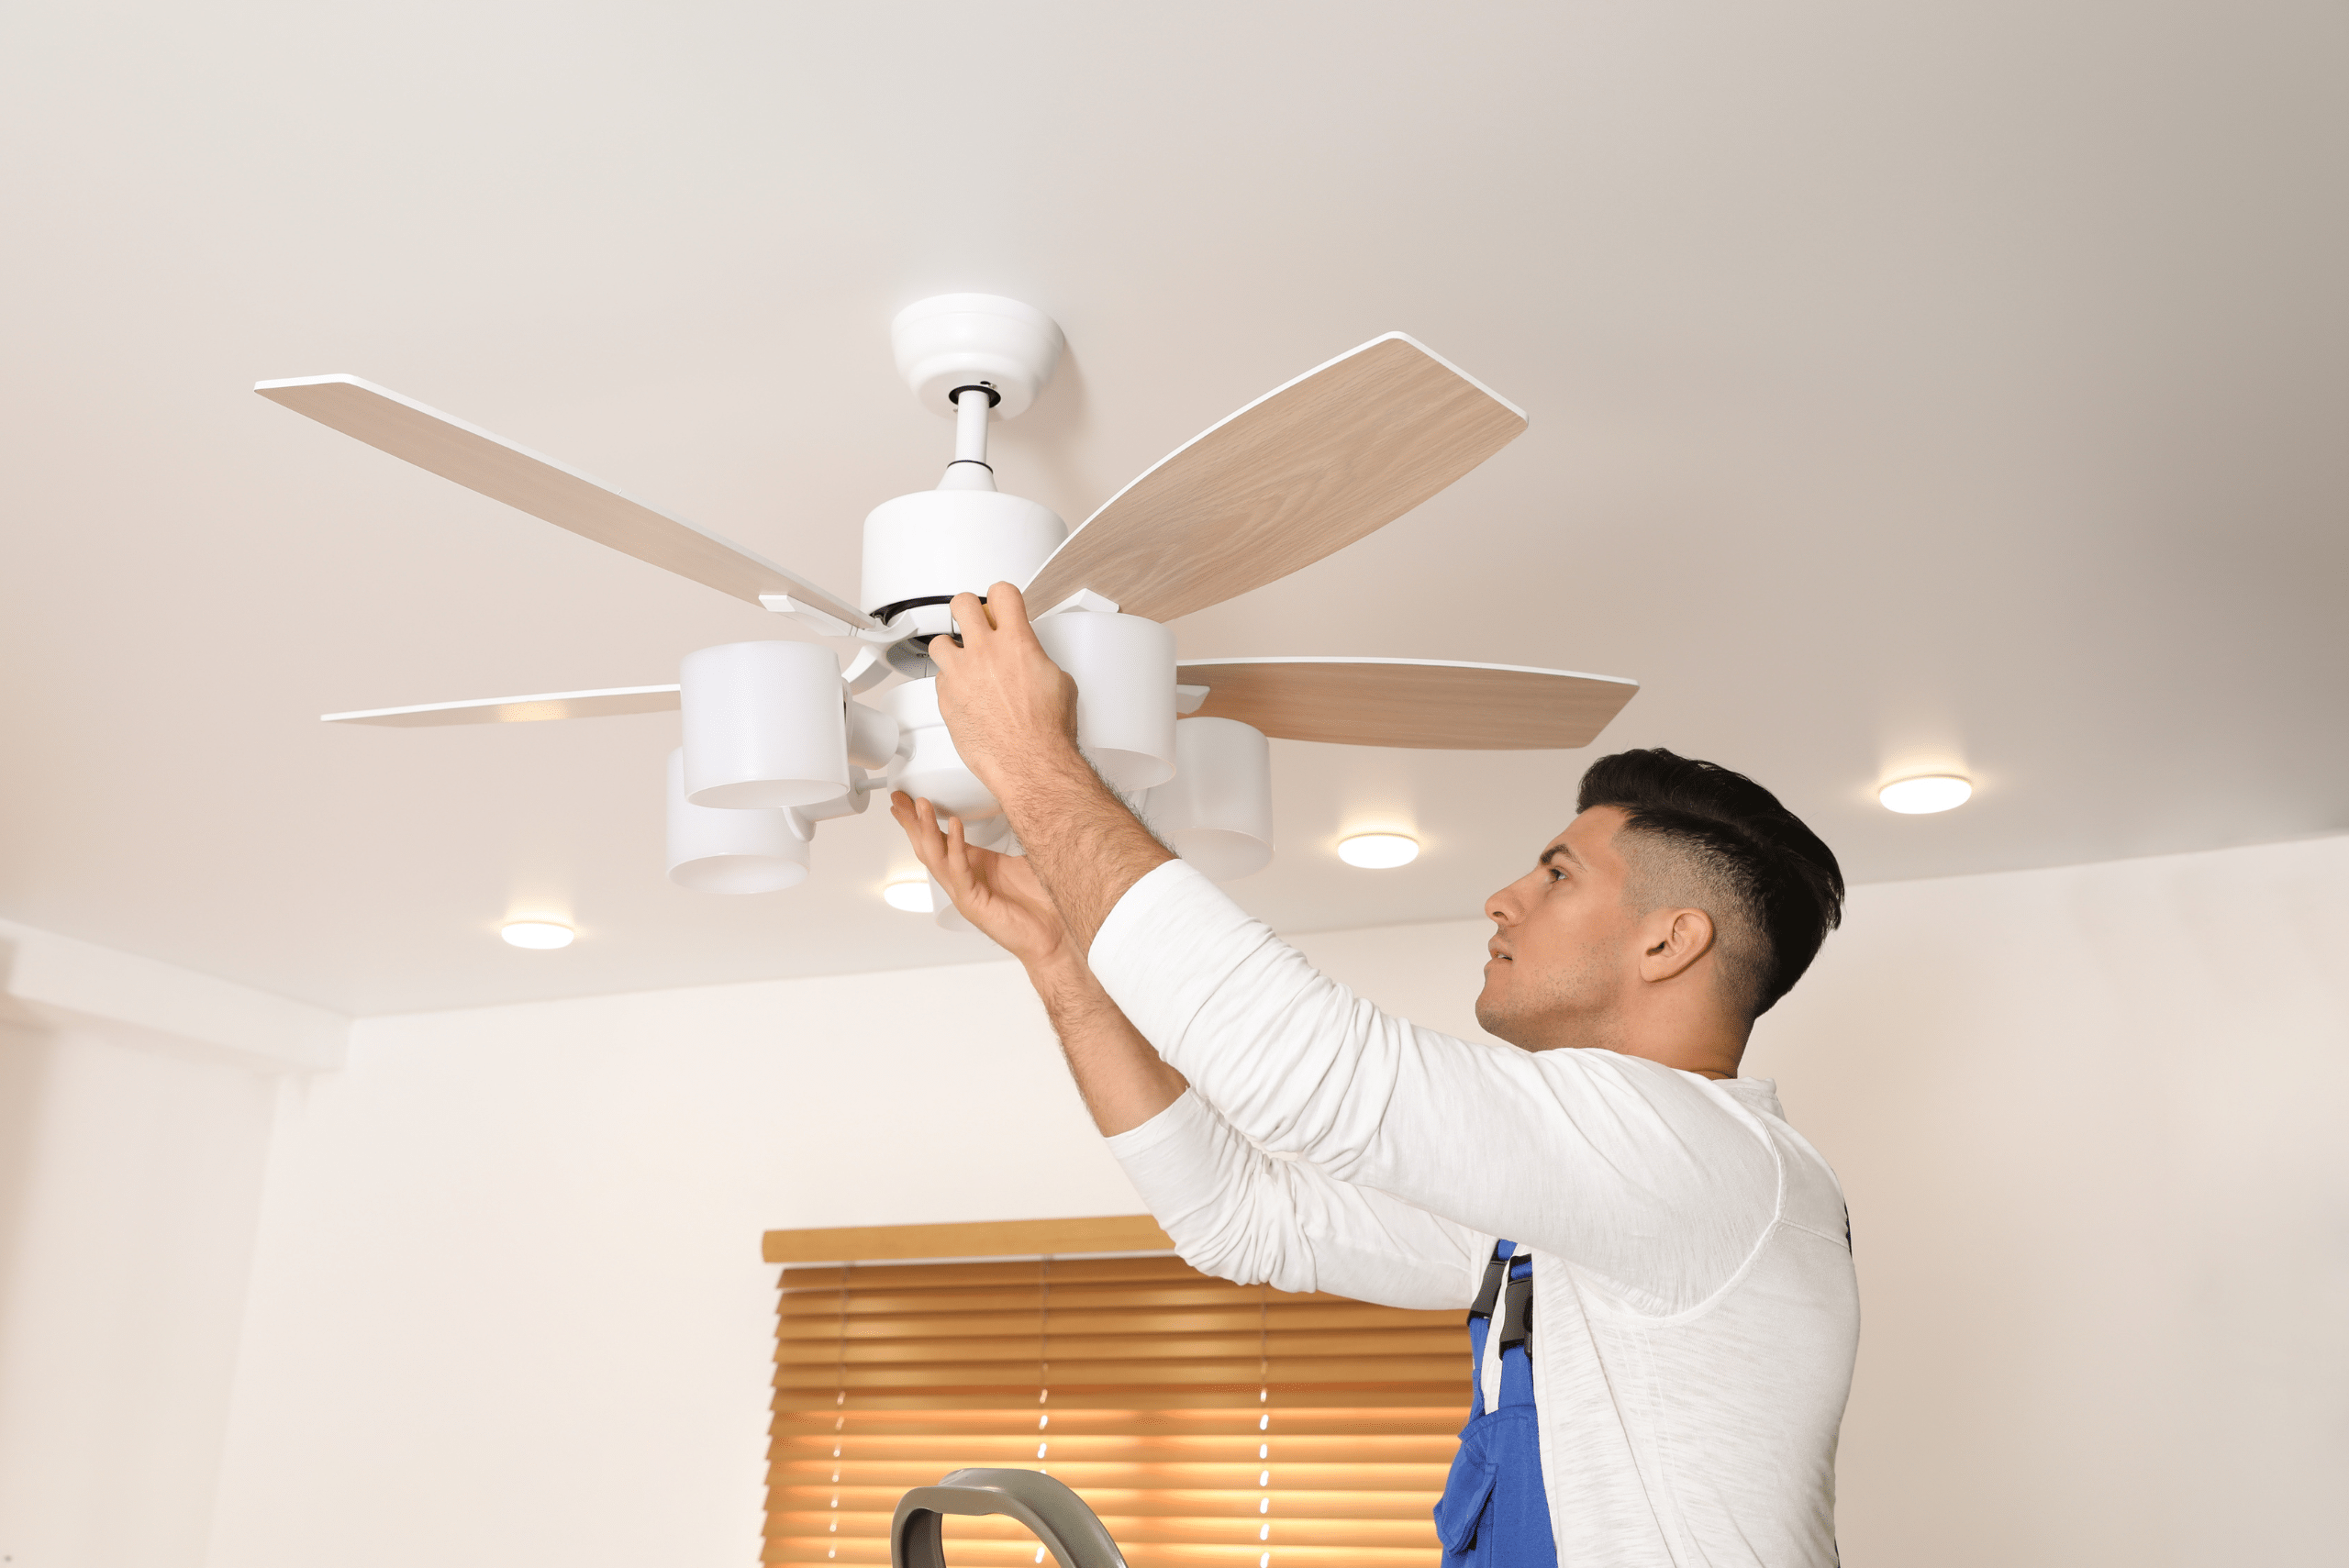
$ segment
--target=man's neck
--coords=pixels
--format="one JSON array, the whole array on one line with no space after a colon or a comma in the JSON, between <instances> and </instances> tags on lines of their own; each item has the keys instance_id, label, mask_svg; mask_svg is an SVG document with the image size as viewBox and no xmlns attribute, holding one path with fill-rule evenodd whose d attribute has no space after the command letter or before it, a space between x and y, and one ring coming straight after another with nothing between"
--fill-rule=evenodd
<instances>
[{"instance_id":1,"label":"man's neck","mask_svg":"<svg viewBox=\"0 0 2349 1568\"><path fill-rule=\"evenodd\" d=\"M1739 1076L1737 1058L1731 1058L1725 1064L1719 1059L1692 1058L1684 1052L1668 1052L1624 1046L1602 1047L1585 1045L1562 1045L1553 1047L1538 1047L1531 1049L1611 1049L1619 1054L1653 1061L1677 1071L1688 1072L1712 1080L1734 1079Z\"/></svg>"},{"instance_id":2,"label":"man's neck","mask_svg":"<svg viewBox=\"0 0 2349 1568\"><path fill-rule=\"evenodd\" d=\"M1732 1036L1717 1028L1688 1027L1658 1036L1663 1031L1614 1029L1575 1030L1563 1037L1545 1037L1533 1040L1501 1038L1529 1052L1564 1049L1597 1049L1658 1062L1668 1067L1716 1080L1737 1078L1747 1039L1742 1030Z\"/></svg>"}]
</instances>

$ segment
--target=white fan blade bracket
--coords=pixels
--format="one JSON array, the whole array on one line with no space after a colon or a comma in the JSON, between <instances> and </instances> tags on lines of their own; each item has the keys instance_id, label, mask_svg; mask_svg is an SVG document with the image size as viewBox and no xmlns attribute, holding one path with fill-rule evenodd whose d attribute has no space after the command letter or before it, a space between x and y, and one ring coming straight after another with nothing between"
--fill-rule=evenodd
<instances>
[{"instance_id":1,"label":"white fan blade bracket","mask_svg":"<svg viewBox=\"0 0 2349 1568\"><path fill-rule=\"evenodd\" d=\"M1343 744L1416 749L1488 750L1573 749L1589 744L1639 689L1630 679L1525 667L1435 661L1300 657L1185 661L1177 666L1178 682L1208 689L1197 715L1237 719L1275 738Z\"/></svg>"},{"instance_id":2,"label":"white fan blade bracket","mask_svg":"<svg viewBox=\"0 0 2349 1568\"><path fill-rule=\"evenodd\" d=\"M534 722L679 710L679 685L670 684L526 695L321 715L323 722L409 728L480 724Z\"/></svg>"},{"instance_id":3,"label":"white fan blade bracket","mask_svg":"<svg viewBox=\"0 0 2349 1568\"><path fill-rule=\"evenodd\" d=\"M387 453L555 525L647 562L756 605L763 595L784 596L856 628L874 628L873 619L840 597L696 526L652 508L577 472L464 422L352 375L330 375L256 383L256 393Z\"/></svg>"},{"instance_id":4,"label":"white fan blade bracket","mask_svg":"<svg viewBox=\"0 0 2349 1568\"><path fill-rule=\"evenodd\" d=\"M1036 573L1023 593L1030 604L1052 604L1083 588L1118 601L1124 613L1163 621L1219 603L1295 572L1390 523L1465 474L1525 429L1524 414L1411 339L1398 332L1376 339L1276 389L1198 436L1129 484L1069 537Z\"/></svg>"}]
</instances>

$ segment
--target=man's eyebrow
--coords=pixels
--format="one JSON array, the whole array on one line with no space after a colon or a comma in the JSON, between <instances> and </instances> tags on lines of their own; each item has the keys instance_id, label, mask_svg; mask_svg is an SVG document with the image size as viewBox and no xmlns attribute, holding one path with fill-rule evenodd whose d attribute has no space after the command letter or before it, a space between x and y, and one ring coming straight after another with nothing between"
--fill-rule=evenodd
<instances>
[{"instance_id":1,"label":"man's eyebrow","mask_svg":"<svg viewBox=\"0 0 2349 1568\"><path fill-rule=\"evenodd\" d=\"M1542 853L1537 863L1540 867L1548 868L1555 857L1563 856L1575 864L1587 869L1568 845L1562 841L1551 846Z\"/></svg>"}]
</instances>

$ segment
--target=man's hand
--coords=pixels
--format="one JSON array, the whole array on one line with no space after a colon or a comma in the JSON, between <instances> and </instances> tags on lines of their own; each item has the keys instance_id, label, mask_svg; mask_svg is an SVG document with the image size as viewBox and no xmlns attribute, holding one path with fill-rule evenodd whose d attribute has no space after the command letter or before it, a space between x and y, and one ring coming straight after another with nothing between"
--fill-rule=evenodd
<instances>
[{"instance_id":1,"label":"man's hand","mask_svg":"<svg viewBox=\"0 0 2349 1568\"><path fill-rule=\"evenodd\" d=\"M961 818L952 817L941 833L933 804L895 791L890 808L921 861L974 927L1020 960L1050 1018L1088 1109L1104 1135L1114 1135L1142 1125L1179 1097L1188 1084L1161 1060L1111 1001L1093 976L1027 857L1007 855L968 845Z\"/></svg>"},{"instance_id":2,"label":"man's hand","mask_svg":"<svg viewBox=\"0 0 2349 1568\"><path fill-rule=\"evenodd\" d=\"M1076 690L1074 681L1046 653L1030 623L1019 590L1008 583L996 583L984 603L975 594L959 594L951 603L960 639L933 639L929 653L939 668L939 705L962 759L998 799L1008 799L1006 784L1046 771L1086 770L1076 743Z\"/></svg>"},{"instance_id":3,"label":"man's hand","mask_svg":"<svg viewBox=\"0 0 2349 1568\"><path fill-rule=\"evenodd\" d=\"M1018 588L997 582L984 604L970 593L955 596L951 607L961 630L961 645L941 637L930 643L941 715L963 761L1001 802L1081 963L1108 913L1135 881L1173 857L1100 779L1077 749L1074 682L1053 663L1034 634Z\"/></svg>"},{"instance_id":4,"label":"man's hand","mask_svg":"<svg viewBox=\"0 0 2349 1568\"><path fill-rule=\"evenodd\" d=\"M1050 968L1067 952L1066 931L1060 916L1026 857L1007 855L967 844L963 820L950 817L946 829L941 828L933 804L897 791L889 797L892 816L906 832L918 858L952 899L957 909L982 932L1035 973Z\"/></svg>"}]
</instances>

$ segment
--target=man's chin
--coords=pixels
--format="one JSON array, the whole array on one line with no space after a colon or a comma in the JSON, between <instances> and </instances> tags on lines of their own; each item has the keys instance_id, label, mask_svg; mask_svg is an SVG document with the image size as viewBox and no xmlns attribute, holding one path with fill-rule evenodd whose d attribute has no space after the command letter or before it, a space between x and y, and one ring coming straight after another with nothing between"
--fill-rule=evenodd
<instances>
[{"instance_id":1,"label":"man's chin","mask_svg":"<svg viewBox=\"0 0 2349 1568\"><path fill-rule=\"evenodd\" d=\"M1497 987L1488 981L1476 999L1474 1011L1478 1026L1487 1033L1505 1040L1508 1038L1508 1026L1510 1015L1497 994Z\"/></svg>"}]
</instances>

